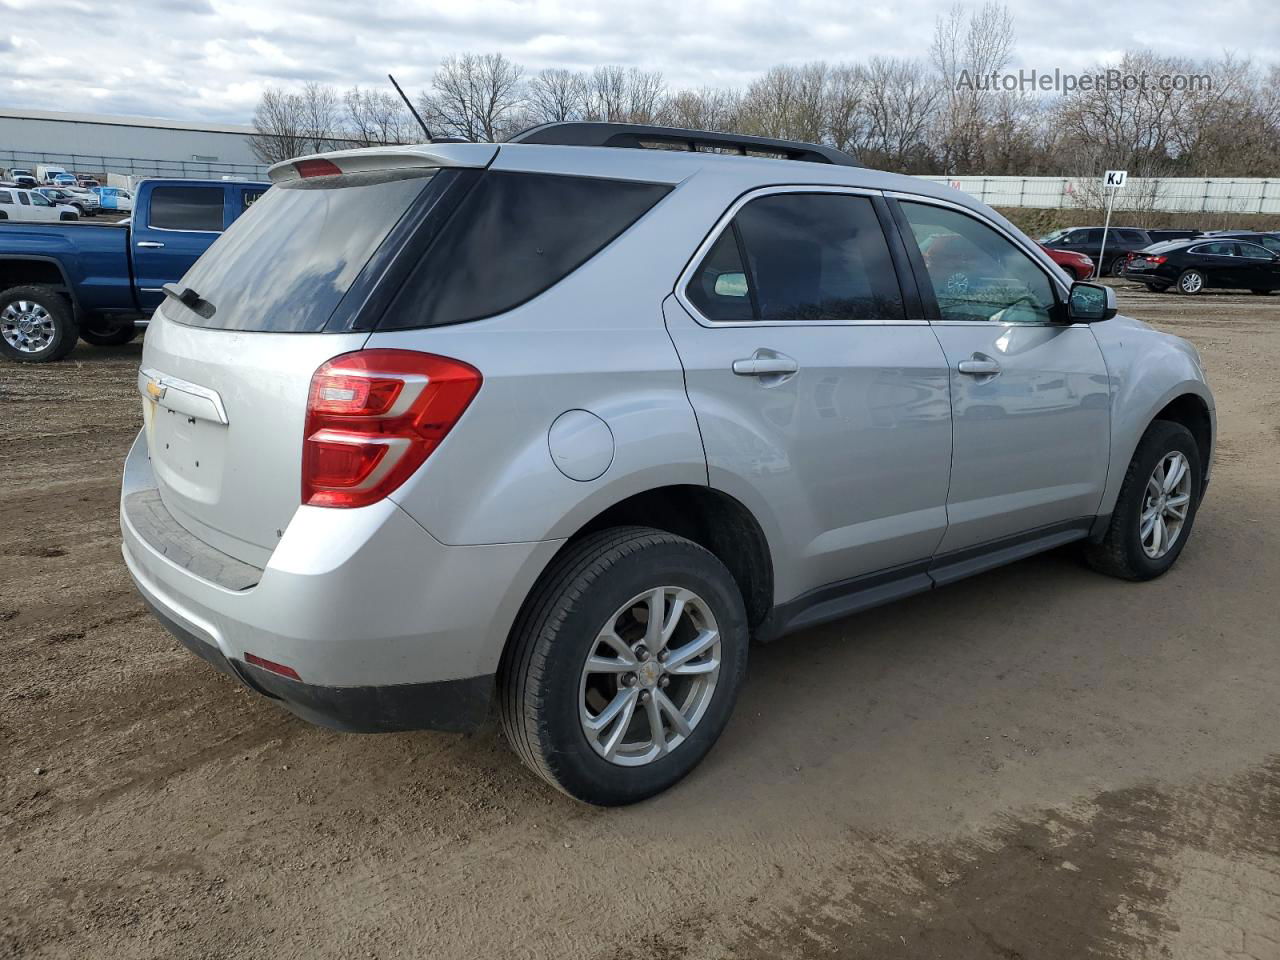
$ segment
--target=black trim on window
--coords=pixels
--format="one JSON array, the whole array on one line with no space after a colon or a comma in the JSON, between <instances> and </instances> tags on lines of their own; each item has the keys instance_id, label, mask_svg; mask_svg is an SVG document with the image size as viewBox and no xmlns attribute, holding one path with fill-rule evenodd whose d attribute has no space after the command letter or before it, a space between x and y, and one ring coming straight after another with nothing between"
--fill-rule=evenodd
<instances>
[{"instance_id":1,"label":"black trim on window","mask_svg":"<svg viewBox=\"0 0 1280 960\"><path fill-rule=\"evenodd\" d=\"M412 272L422 260L431 243L481 177L483 170L442 167L374 253L336 308L325 328L325 332L371 331L375 329Z\"/></svg>"}]
</instances>

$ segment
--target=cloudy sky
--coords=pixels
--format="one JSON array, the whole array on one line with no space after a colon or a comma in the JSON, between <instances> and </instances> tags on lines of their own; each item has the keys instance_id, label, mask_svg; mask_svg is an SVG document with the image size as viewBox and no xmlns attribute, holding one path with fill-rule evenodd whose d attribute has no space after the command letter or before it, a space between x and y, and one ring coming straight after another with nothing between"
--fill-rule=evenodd
<instances>
[{"instance_id":1,"label":"cloudy sky","mask_svg":"<svg viewBox=\"0 0 1280 960\"><path fill-rule=\"evenodd\" d=\"M823 0L406 0L380 4L349 0L124 0L114 5L90 0L0 0L0 105L238 123L248 122L262 88L322 81L341 87L384 84L389 70L412 92L428 85L434 65L448 53L501 51L533 71L550 66L581 68L611 62L663 72L670 86L741 85L774 63L857 60L877 54L925 56L935 19L952 0L899 0L895 5ZM1046 3L1010 0L1018 35L1015 67L1078 70L1115 57L1126 48L1148 47L1165 54L1209 58L1230 50L1264 64L1280 61L1280 0L1217 0L1208 8L1195 0L1165 0L1157 4Z\"/></svg>"}]
</instances>

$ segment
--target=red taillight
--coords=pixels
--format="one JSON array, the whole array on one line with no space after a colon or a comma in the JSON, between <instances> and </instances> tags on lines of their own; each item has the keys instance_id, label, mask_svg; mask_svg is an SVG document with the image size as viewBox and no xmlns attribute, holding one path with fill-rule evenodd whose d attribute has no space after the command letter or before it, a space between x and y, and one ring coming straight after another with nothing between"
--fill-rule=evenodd
<instances>
[{"instance_id":1,"label":"red taillight","mask_svg":"<svg viewBox=\"0 0 1280 960\"><path fill-rule=\"evenodd\" d=\"M1159 264L1163 264L1167 261L1167 257L1163 256L1146 256L1145 258L1148 262L1159 265Z\"/></svg>"},{"instance_id":2,"label":"red taillight","mask_svg":"<svg viewBox=\"0 0 1280 960\"><path fill-rule=\"evenodd\" d=\"M307 410L302 465L302 504L332 507L359 507L384 498L414 473L454 426L480 388L482 377L478 370L458 360L406 350L374 349L339 356L323 364L312 377Z\"/></svg>"},{"instance_id":3,"label":"red taillight","mask_svg":"<svg viewBox=\"0 0 1280 960\"><path fill-rule=\"evenodd\" d=\"M339 175L343 172L337 165L327 159L319 158L295 161L294 165L300 177L305 178L323 176Z\"/></svg>"}]
</instances>

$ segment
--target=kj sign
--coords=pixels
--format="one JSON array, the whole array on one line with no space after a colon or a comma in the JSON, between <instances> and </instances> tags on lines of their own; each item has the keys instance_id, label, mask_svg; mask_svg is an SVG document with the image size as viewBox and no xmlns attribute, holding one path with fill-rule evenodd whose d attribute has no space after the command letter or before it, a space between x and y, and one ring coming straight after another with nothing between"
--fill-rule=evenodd
<instances>
[{"instance_id":1,"label":"kj sign","mask_svg":"<svg viewBox=\"0 0 1280 960\"><path fill-rule=\"evenodd\" d=\"M1124 186L1127 176L1127 171L1123 170L1109 170L1105 172L1104 182L1104 186L1109 189L1119 189Z\"/></svg>"}]
</instances>

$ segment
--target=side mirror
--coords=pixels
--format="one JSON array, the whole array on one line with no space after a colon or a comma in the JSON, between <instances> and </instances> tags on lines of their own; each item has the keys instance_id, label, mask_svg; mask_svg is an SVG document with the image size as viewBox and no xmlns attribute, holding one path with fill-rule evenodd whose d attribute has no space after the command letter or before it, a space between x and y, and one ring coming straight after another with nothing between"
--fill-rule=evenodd
<instances>
[{"instance_id":1,"label":"side mirror","mask_svg":"<svg viewBox=\"0 0 1280 960\"><path fill-rule=\"evenodd\" d=\"M1114 289L1106 285L1084 282L1074 282L1070 289L1068 308L1068 321L1073 322L1083 322L1088 323L1109 320L1117 314L1117 303Z\"/></svg>"}]
</instances>

